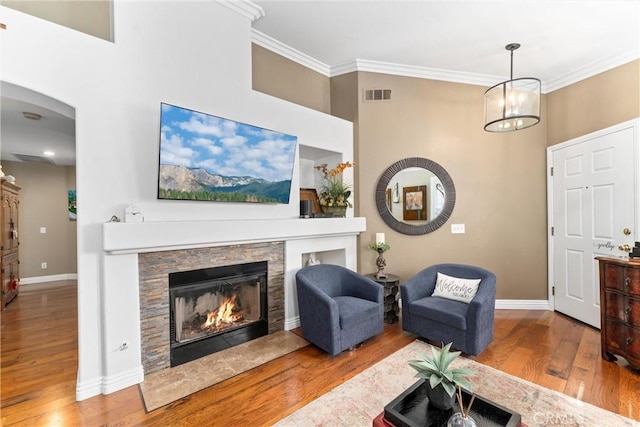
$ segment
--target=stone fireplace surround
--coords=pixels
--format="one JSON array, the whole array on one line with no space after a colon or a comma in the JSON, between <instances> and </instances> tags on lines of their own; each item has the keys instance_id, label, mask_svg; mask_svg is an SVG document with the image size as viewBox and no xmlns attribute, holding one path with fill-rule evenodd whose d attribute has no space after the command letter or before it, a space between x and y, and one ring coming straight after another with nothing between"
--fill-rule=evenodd
<instances>
[{"instance_id":1,"label":"stone fireplace surround","mask_svg":"<svg viewBox=\"0 0 640 427\"><path fill-rule=\"evenodd\" d=\"M139 272L140 312L142 360L145 375L170 367L169 308L169 273L261 261L268 261L268 334L284 330L284 241L249 244L143 253L138 255Z\"/></svg>"},{"instance_id":2,"label":"stone fireplace surround","mask_svg":"<svg viewBox=\"0 0 640 427\"><path fill-rule=\"evenodd\" d=\"M144 315L146 300L155 296L165 299L168 308L168 291L164 296L153 286L162 286L162 280L156 279L153 284L142 285L143 272L140 267L140 260L153 259L157 254L182 255L181 251L197 249L207 249L193 254L205 254L206 258L231 250L238 251L230 263L234 263L243 257L242 251L252 246L260 250L277 247L283 248L282 279L283 284L284 316L274 307L274 318L278 318L275 328L288 330L299 326L299 321L294 278L297 270L303 266L305 254L314 253L327 253L327 263L340 264L353 270L357 270L357 235L366 230L366 219L359 217L341 218L232 220L125 223L103 223L103 249L105 253L105 264L118 267L117 283L136 283L139 292L151 285L154 290L144 297L141 292L129 293L129 298L135 297L138 301L126 302L126 306L138 306L140 311L139 324L133 329L129 328L113 330L109 338L115 345L119 342L124 331L132 344L133 353L117 352L122 356L107 364L108 371L112 363L125 373L127 379L135 374L141 382L145 374L162 368L164 361L153 352L165 350L152 349L150 343L143 343L143 328L153 328L150 313ZM263 259L269 260L269 275L272 275L272 254ZM168 353L168 310L166 344ZM240 244L242 248L231 248ZM149 269L158 268L152 264ZM280 261L274 261L274 267ZM133 327L132 318L129 322ZM120 380L120 376L113 381Z\"/></svg>"}]
</instances>

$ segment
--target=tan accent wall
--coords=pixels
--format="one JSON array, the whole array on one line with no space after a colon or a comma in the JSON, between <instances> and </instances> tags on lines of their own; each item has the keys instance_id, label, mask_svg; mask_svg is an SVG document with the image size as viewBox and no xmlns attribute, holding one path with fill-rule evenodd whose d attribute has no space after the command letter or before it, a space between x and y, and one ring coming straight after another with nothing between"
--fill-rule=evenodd
<instances>
[{"instance_id":1,"label":"tan accent wall","mask_svg":"<svg viewBox=\"0 0 640 427\"><path fill-rule=\"evenodd\" d=\"M358 106L359 102L358 93L358 73L354 72L331 78L330 86L331 90L331 114L337 117L350 121L354 124L353 130L354 134L354 159L345 159L348 160L354 160L358 159L360 145L356 142L359 141L358 122ZM353 191L354 215L360 217L358 201L360 195L360 191ZM360 184L359 175L356 167L353 179L354 189L358 189Z\"/></svg>"},{"instance_id":2,"label":"tan accent wall","mask_svg":"<svg viewBox=\"0 0 640 427\"><path fill-rule=\"evenodd\" d=\"M358 109L361 98L359 95L358 78L358 73L354 72L330 78L331 100L331 114L357 124L358 120Z\"/></svg>"},{"instance_id":3,"label":"tan accent wall","mask_svg":"<svg viewBox=\"0 0 640 427\"><path fill-rule=\"evenodd\" d=\"M321 74L272 52L260 46L252 44L252 63L253 75L252 86L254 90L296 103L321 112L330 113L330 85L329 78Z\"/></svg>"},{"instance_id":4,"label":"tan accent wall","mask_svg":"<svg viewBox=\"0 0 640 427\"><path fill-rule=\"evenodd\" d=\"M1 0L0 5L8 7L48 21L68 27L109 41L112 40L111 33L111 14L112 0L92 0L88 1L80 0L59 0L37 1L13 0Z\"/></svg>"},{"instance_id":5,"label":"tan accent wall","mask_svg":"<svg viewBox=\"0 0 640 427\"><path fill-rule=\"evenodd\" d=\"M629 120L640 117L640 60L636 60L629 63L552 92L547 95L548 116L549 118L547 139L550 146Z\"/></svg>"},{"instance_id":6,"label":"tan accent wall","mask_svg":"<svg viewBox=\"0 0 640 427\"><path fill-rule=\"evenodd\" d=\"M356 72L330 78L331 114L354 122L355 144L355 215L367 217L367 231L361 235L359 243L359 272L375 272L375 253L367 248L374 241L376 232L384 232L392 249L384 254L388 264L385 271L400 275L402 282L428 265L441 262L463 262L482 266L495 272L498 278L498 299L547 300L546 147L640 116L640 61L634 61L543 96L541 124L529 129L505 135L486 133L483 129L483 99L484 87L372 73ZM379 177L388 166L401 158L419 156L436 161L448 171L456 186L457 202L451 218L442 228L424 236L407 236L393 231L381 219L375 207L374 192ZM392 89L392 102L362 103L362 91L367 88ZM304 80L291 79L291 92L305 92ZM466 234L451 234L450 226L455 223L465 223ZM264 79L261 90L269 93L270 79Z\"/></svg>"},{"instance_id":7,"label":"tan accent wall","mask_svg":"<svg viewBox=\"0 0 640 427\"><path fill-rule=\"evenodd\" d=\"M361 72L359 76L358 94L365 88L392 89L391 102L364 103L359 96L358 133L358 213L367 218L367 230L360 238L360 269L366 273L375 271L375 252L366 247L375 240L375 233L384 232L391 249L385 253L388 272L398 274L403 282L424 267L441 262L467 263L482 266L494 272L498 278L497 299L547 299L547 288L545 138L546 133L544 99L542 124L513 134L493 134L483 131L483 99L484 87L422 79ZM376 209L374 197L375 187L383 171L394 162L407 157L423 157L437 162L449 172L456 187L456 204L451 217L444 226L432 233L419 236L405 235L394 231L383 222ZM466 234L451 234L451 224L465 224Z\"/></svg>"},{"instance_id":8,"label":"tan accent wall","mask_svg":"<svg viewBox=\"0 0 640 427\"><path fill-rule=\"evenodd\" d=\"M19 232L20 246L20 274L22 279L54 275L77 273L77 239L76 222L69 220L67 213L67 191L75 189L75 167L68 167L34 163L28 163L4 161L2 165L3 173L16 177L16 184L23 188L20 192ZM40 227L46 227L46 234L40 234ZM41 269L41 262L47 262L47 269ZM78 211L81 215L81 205Z\"/></svg>"},{"instance_id":9,"label":"tan accent wall","mask_svg":"<svg viewBox=\"0 0 640 427\"><path fill-rule=\"evenodd\" d=\"M365 273L375 272L375 254L367 245L374 241L376 232L384 232L392 250L385 253L388 272L398 274L403 282L421 269L438 262L458 262L479 265L494 271L498 277L498 299L547 299L546 207L546 127L544 98L542 123L533 128L512 134L501 135L485 133L483 129L483 99L484 87L373 73L355 72L330 78L331 114L354 122L355 159L354 184L355 214L367 218L367 231L361 235L359 243L359 271ZM419 236L407 236L394 231L383 222L375 206L374 194L377 181L386 168L403 157L423 157L436 161L448 171L455 183L458 200L452 216L445 226L430 234ZM271 80L281 73L277 70L292 64L281 63L275 54L266 55L271 65L280 64L277 68L269 68L268 75L256 76L265 71L265 63L256 67L256 49L254 45L254 89L297 102L280 88L283 82ZM392 89L392 102L364 103L362 93L365 88ZM311 95L303 78L287 78L288 93ZM462 235L450 234L451 223L465 223L466 233ZM306 106L322 104L319 97L315 102L305 101Z\"/></svg>"}]
</instances>

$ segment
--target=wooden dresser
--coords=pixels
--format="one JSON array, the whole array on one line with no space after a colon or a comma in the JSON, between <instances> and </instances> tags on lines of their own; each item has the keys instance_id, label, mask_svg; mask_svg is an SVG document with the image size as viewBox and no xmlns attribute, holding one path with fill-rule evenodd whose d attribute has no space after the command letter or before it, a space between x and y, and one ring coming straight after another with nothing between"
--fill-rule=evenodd
<instances>
[{"instance_id":1,"label":"wooden dresser","mask_svg":"<svg viewBox=\"0 0 640 427\"><path fill-rule=\"evenodd\" d=\"M0 223L0 227L2 234L2 245L0 248L0 278L2 284L0 302L0 310L3 310L18 294L18 289L20 277L19 272L19 250L18 227L19 198L18 194L20 187L2 180L0 192L0 198L2 205Z\"/></svg>"},{"instance_id":2,"label":"wooden dresser","mask_svg":"<svg viewBox=\"0 0 640 427\"><path fill-rule=\"evenodd\" d=\"M633 258L629 260L597 257L599 262L600 284L601 319L601 349L603 358L610 361L616 360L615 355L623 356L633 369L640 369L640 259Z\"/></svg>"}]
</instances>

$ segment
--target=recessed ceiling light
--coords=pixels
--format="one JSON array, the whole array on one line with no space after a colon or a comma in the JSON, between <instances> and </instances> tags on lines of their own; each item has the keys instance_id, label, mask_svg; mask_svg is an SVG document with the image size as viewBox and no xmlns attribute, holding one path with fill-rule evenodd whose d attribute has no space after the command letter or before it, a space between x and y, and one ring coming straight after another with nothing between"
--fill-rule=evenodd
<instances>
[{"instance_id":1,"label":"recessed ceiling light","mask_svg":"<svg viewBox=\"0 0 640 427\"><path fill-rule=\"evenodd\" d=\"M39 120L43 117L41 115L36 113L30 112L23 112L23 117L27 119L34 120Z\"/></svg>"},{"instance_id":2,"label":"recessed ceiling light","mask_svg":"<svg viewBox=\"0 0 640 427\"><path fill-rule=\"evenodd\" d=\"M46 150L41 153L45 156L49 156L50 157L55 155L54 151Z\"/></svg>"}]
</instances>

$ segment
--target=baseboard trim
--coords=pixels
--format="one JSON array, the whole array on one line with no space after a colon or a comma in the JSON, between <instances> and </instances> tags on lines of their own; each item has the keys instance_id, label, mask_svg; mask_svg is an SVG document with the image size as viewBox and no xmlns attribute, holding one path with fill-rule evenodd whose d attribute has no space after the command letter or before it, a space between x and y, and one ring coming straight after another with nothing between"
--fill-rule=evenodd
<instances>
[{"instance_id":1,"label":"baseboard trim","mask_svg":"<svg viewBox=\"0 0 640 427\"><path fill-rule=\"evenodd\" d=\"M285 319L284 329L288 331L299 327L300 325L300 318L301 317L297 316L296 317L289 319Z\"/></svg>"},{"instance_id":2,"label":"baseboard trim","mask_svg":"<svg viewBox=\"0 0 640 427\"><path fill-rule=\"evenodd\" d=\"M140 383L144 381L144 371L142 365L137 366L139 367L118 374L113 376L104 377L102 383L102 394L109 394Z\"/></svg>"},{"instance_id":3,"label":"baseboard trim","mask_svg":"<svg viewBox=\"0 0 640 427\"><path fill-rule=\"evenodd\" d=\"M552 311L552 309L549 300L496 300L496 309L504 309L527 310L547 310Z\"/></svg>"},{"instance_id":4,"label":"baseboard trim","mask_svg":"<svg viewBox=\"0 0 640 427\"><path fill-rule=\"evenodd\" d=\"M77 280L77 273L69 273L65 274L52 275L44 276L40 276L25 278L20 278L20 286L33 284L37 283L52 282L56 281L73 280Z\"/></svg>"},{"instance_id":5,"label":"baseboard trim","mask_svg":"<svg viewBox=\"0 0 640 427\"><path fill-rule=\"evenodd\" d=\"M89 381L81 383L79 381L76 385L76 401L81 401L101 394L101 390L102 378L96 378Z\"/></svg>"},{"instance_id":6,"label":"baseboard trim","mask_svg":"<svg viewBox=\"0 0 640 427\"><path fill-rule=\"evenodd\" d=\"M114 376L96 378L84 383L77 383L76 388L76 400L81 401L102 394L109 394L140 383L144 381L144 373L142 365Z\"/></svg>"}]
</instances>

